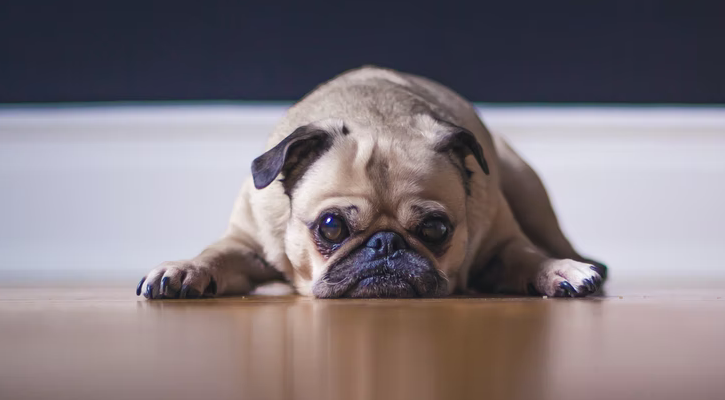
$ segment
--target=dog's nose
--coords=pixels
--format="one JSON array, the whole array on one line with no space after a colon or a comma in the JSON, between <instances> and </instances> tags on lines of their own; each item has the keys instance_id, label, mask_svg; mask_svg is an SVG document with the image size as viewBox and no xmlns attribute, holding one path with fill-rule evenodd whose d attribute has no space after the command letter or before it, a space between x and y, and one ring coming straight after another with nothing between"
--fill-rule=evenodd
<instances>
[{"instance_id":1,"label":"dog's nose","mask_svg":"<svg viewBox=\"0 0 725 400\"><path fill-rule=\"evenodd\" d=\"M375 233L366 244L367 247L373 249L377 255L386 256L391 255L397 251L408 248L407 244L402 236L394 232L385 231Z\"/></svg>"}]
</instances>

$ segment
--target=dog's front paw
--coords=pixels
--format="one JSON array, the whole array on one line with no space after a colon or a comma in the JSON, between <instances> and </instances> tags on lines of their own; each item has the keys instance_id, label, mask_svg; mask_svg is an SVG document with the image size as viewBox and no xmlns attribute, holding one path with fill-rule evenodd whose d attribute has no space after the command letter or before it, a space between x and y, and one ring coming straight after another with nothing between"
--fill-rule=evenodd
<instances>
[{"instance_id":1,"label":"dog's front paw","mask_svg":"<svg viewBox=\"0 0 725 400\"><path fill-rule=\"evenodd\" d=\"M149 272L139 283L136 290L137 295L143 294L147 299L184 298L189 298L212 297L217 295L217 283L209 267L201 265L197 265L189 261L176 261L174 262L166 262Z\"/></svg>"},{"instance_id":2,"label":"dog's front paw","mask_svg":"<svg viewBox=\"0 0 725 400\"><path fill-rule=\"evenodd\" d=\"M570 259L563 259L559 260L552 260L545 264L538 274L535 285L538 292L549 296L562 297L579 297L588 295L596 292L602 284L602 278L594 265L575 261Z\"/></svg>"}]
</instances>

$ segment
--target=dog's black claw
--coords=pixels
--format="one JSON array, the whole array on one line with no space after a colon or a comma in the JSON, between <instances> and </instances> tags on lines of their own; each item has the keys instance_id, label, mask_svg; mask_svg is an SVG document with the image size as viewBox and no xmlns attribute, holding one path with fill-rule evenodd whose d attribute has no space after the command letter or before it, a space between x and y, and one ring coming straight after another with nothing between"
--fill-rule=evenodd
<instances>
[{"instance_id":1,"label":"dog's black claw","mask_svg":"<svg viewBox=\"0 0 725 400\"><path fill-rule=\"evenodd\" d=\"M146 280L146 276L144 276L140 281L137 286L136 290L136 294L138 297L141 293L142 288L145 281Z\"/></svg>"},{"instance_id":2,"label":"dog's black claw","mask_svg":"<svg viewBox=\"0 0 725 400\"><path fill-rule=\"evenodd\" d=\"M160 284L159 294L160 296L167 297L166 289L168 284L170 280L170 277L163 277Z\"/></svg>"},{"instance_id":3,"label":"dog's black claw","mask_svg":"<svg viewBox=\"0 0 725 400\"><path fill-rule=\"evenodd\" d=\"M589 292L594 292L596 288L592 280L588 279L584 279L583 282L584 285Z\"/></svg>"},{"instance_id":4,"label":"dog's black claw","mask_svg":"<svg viewBox=\"0 0 725 400\"><path fill-rule=\"evenodd\" d=\"M197 290L193 288L190 287L187 289L186 298L192 299L196 299L200 297L201 297L201 293Z\"/></svg>"},{"instance_id":5,"label":"dog's black claw","mask_svg":"<svg viewBox=\"0 0 725 400\"><path fill-rule=\"evenodd\" d=\"M148 299L153 299L153 285L149 284L146 287L146 292L145 290L144 296Z\"/></svg>"},{"instance_id":6,"label":"dog's black claw","mask_svg":"<svg viewBox=\"0 0 725 400\"><path fill-rule=\"evenodd\" d=\"M204 292L204 296L206 296L213 297L217 295L217 285L215 280L211 278L211 280Z\"/></svg>"},{"instance_id":7,"label":"dog's black claw","mask_svg":"<svg viewBox=\"0 0 725 400\"><path fill-rule=\"evenodd\" d=\"M602 287L604 283L604 279L599 277L597 277L596 280L596 290L598 290Z\"/></svg>"},{"instance_id":8,"label":"dog's black claw","mask_svg":"<svg viewBox=\"0 0 725 400\"><path fill-rule=\"evenodd\" d=\"M576 290L569 282L565 281L566 282L562 282L559 286L563 291L563 295L566 296L571 297L575 297L578 293Z\"/></svg>"},{"instance_id":9,"label":"dog's black claw","mask_svg":"<svg viewBox=\"0 0 725 400\"><path fill-rule=\"evenodd\" d=\"M187 285L183 285L180 293L179 298L183 299L186 298L192 299L199 298L202 294L197 290Z\"/></svg>"},{"instance_id":10,"label":"dog's black claw","mask_svg":"<svg viewBox=\"0 0 725 400\"><path fill-rule=\"evenodd\" d=\"M529 295L534 296L540 296L540 293L538 292L532 282L527 285L527 291Z\"/></svg>"},{"instance_id":11,"label":"dog's black claw","mask_svg":"<svg viewBox=\"0 0 725 400\"><path fill-rule=\"evenodd\" d=\"M598 273L602 280L607 280L608 270L607 266L603 264L598 264L600 265L596 265L590 266L591 267L589 268Z\"/></svg>"}]
</instances>

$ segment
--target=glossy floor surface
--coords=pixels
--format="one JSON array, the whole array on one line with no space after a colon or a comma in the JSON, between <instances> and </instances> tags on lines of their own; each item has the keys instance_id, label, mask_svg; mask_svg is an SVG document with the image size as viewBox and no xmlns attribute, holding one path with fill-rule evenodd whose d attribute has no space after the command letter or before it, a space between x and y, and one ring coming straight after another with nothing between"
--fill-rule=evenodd
<instances>
[{"instance_id":1,"label":"glossy floor surface","mask_svg":"<svg viewBox=\"0 0 725 400\"><path fill-rule=\"evenodd\" d=\"M725 399L725 290L644 291L592 299L492 298L462 298L431 300L314 300L296 297L261 297L151 302L134 296L133 287L0 287L0 399L351 399Z\"/></svg>"}]
</instances>

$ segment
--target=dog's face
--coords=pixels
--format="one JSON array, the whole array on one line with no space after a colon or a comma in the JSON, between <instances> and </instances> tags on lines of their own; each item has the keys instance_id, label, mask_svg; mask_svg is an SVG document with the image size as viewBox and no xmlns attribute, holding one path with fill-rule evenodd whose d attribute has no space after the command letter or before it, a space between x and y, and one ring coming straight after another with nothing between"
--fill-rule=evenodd
<instances>
[{"instance_id":1,"label":"dog's face","mask_svg":"<svg viewBox=\"0 0 725 400\"><path fill-rule=\"evenodd\" d=\"M297 273L297 281L308 285L314 295L323 298L348 297L435 297L449 294L453 289L447 278L456 275L466 256L468 233L466 222L466 205L473 174L488 172L480 147L471 134L462 129L426 116L415 116L409 125L377 129L361 126L347 126L341 121L327 121L301 127L274 148L256 160L252 168L257 188L267 186L281 172L283 186L291 202L291 213L287 225L285 241L287 254Z\"/></svg>"}]
</instances>

